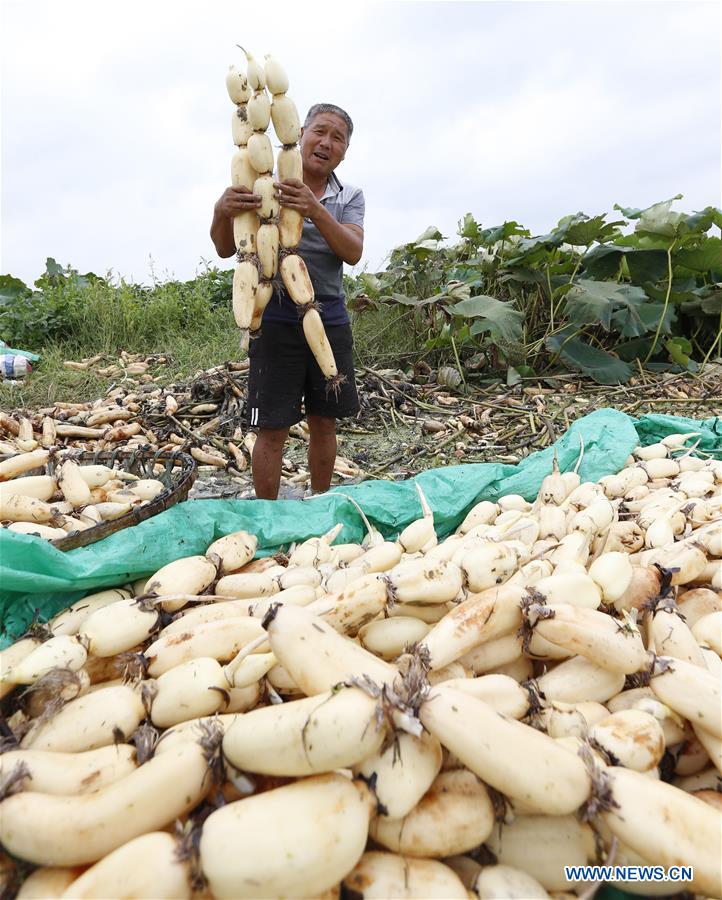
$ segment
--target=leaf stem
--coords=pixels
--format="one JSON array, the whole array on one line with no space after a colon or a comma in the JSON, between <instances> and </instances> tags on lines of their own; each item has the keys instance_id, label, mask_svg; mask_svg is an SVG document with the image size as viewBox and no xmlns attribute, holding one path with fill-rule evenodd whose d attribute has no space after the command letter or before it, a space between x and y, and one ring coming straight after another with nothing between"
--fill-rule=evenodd
<instances>
[{"instance_id":1,"label":"leaf stem","mask_svg":"<svg viewBox=\"0 0 722 900\"><path fill-rule=\"evenodd\" d=\"M644 360L645 365L648 363L656 348L669 304L672 287L672 250L676 242L676 238L670 245L667 251L668 273L668 285L662 312L659 320L652 345Z\"/></svg>"},{"instance_id":2,"label":"leaf stem","mask_svg":"<svg viewBox=\"0 0 722 900\"><path fill-rule=\"evenodd\" d=\"M458 353L457 347L454 338L453 334L451 334L451 342L458 371L460 376L465 389L466 387L466 382Z\"/></svg>"},{"instance_id":3,"label":"leaf stem","mask_svg":"<svg viewBox=\"0 0 722 900\"><path fill-rule=\"evenodd\" d=\"M719 355L722 356L722 307L720 310L720 317L719 328L716 336L712 341L709 349L701 363L700 370L700 374L702 373L715 347L719 344Z\"/></svg>"}]
</instances>

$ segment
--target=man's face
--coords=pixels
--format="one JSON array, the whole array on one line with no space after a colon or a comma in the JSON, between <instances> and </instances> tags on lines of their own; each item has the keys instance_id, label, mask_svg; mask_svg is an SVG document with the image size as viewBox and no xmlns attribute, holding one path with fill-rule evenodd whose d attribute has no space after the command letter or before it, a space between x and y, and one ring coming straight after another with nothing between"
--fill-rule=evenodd
<instances>
[{"instance_id":1,"label":"man's face","mask_svg":"<svg viewBox=\"0 0 722 900\"><path fill-rule=\"evenodd\" d=\"M318 113L311 121L307 127L303 129L300 145L304 172L320 177L326 178L340 163L344 158L348 142L347 127L345 121L337 115L330 113Z\"/></svg>"}]
</instances>

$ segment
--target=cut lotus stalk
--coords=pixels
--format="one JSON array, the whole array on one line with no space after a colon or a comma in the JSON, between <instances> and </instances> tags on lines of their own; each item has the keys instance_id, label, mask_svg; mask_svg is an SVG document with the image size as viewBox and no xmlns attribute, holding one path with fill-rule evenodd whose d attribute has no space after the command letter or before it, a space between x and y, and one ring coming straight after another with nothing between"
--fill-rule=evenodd
<instances>
[{"instance_id":1,"label":"cut lotus stalk","mask_svg":"<svg viewBox=\"0 0 722 900\"><path fill-rule=\"evenodd\" d=\"M719 774L722 776L722 739L715 735L698 726L693 726L694 735L696 739L703 748L710 760L716 768Z\"/></svg>"},{"instance_id":2,"label":"cut lotus stalk","mask_svg":"<svg viewBox=\"0 0 722 900\"><path fill-rule=\"evenodd\" d=\"M279 215L279 232L281 247L290 250L294 250L298 245L302 237L304 222L303 216L296 210L285 207L281 207Z\"/></svg>"},{"instance_id":3,"label":"cut lotus stalk","mask_svg":"<svg viewBox=\"0 0 722 900\"><path fill-rule=\"evenodd\" d=\"M139 692L126 685L103 687L69 702L49 720L40 724L22 739L21 748L66 753L75 753L92 750L126 740L130 737L146 714Z\"/></svg>"},{"instance_id":4,"label":"cut lotus stalk","mask_svg":"<svg viewBox=\"0 0 722 900\"><path fill-rule=\"evenodd\" d=\"M5 482L0 482L0 504L12 496L19 495L30 497L47 502L53 497L58 487L54 477L47 475L38 475L19 478Z\"/></svg>"},{"instance_id":5,"label":"cut lotus stalk","mask_svg":"<svg viewBox=\"0 0 722 900\"><path fill-rule=\"evenodd\" d=\"M248 190L252 190L258 174L251 163L248 149L241 148L233 154L231 161L231 184L235 187L243 187Z\"/></svg>"},{"instance_id":6,"label":"cut lotus stalk","mask_svg":"<svg viewBox=\"0 0 722 900\"><path fill-rule=\"evenodd\" d=\"M332 554L331 545L343 528L343 524L338 524L328 532L320 537L309 538L293 550L289 557L289 566L315 566L330 559Z\"/></svg>"},{"instance_id":7,"label":"cut lotus stalk","mask_svg":"<svg viewBox=\"0 0 722 900\"><path fill-rule=\"evenodd\" d=\"M645 568L633 566L632 578L629 585L625 591L613 604L617 612L628 611L635 609L641 609L649 602L658 596L661 588L662 577L658 568Z\"/></svg>"},{"instance_id":8,"label":"cut lotus stalk","mask_svg":"<svg viewBox=\"0 0 722 900\"><path fill-rule=\"evenodd\" d=\"M460 658L459 662L475 675L479 675L495 671L499 667L513 662L522 656L522 640L516 633L512 632L481 644Z\"/></svg>"},{"instance_id":9,"label":"cut lotus stalk","mask_svg":"<svg viewBox=\"0 0 722 900\"><path fill-rule=\"evenodd\" d=\"M192 556L176 560L163 567L150 577L146 585L146 592L161 595L186 594L197 595L202 594L212 583L216 579L217 571L216 566L204 556ZM173 602L169 601L162 604L163 609L168 612L176 612L185 602Z\"/></svg>"},{"instance_id":10,"label":"cut lotus stalk","mask_svg":"<svg viewBox=\"0 0 722 900\"><path fill-rule=\"evenodd\" d=\"M133 838L169 824L200 802L212 786L203 749L199 744L188 743L156 759L152 759L124 778L82 797L62 797L24 791L3 801L3 814L0 818L0 837L11 852L29 861L43 865L77 865L96 861Z\"/></svg>"},{"instance_id":11,"label":"cut lotus stalk","mask_svg":"<svg viewBox=\"0 0 722 900\"><path fill-rule=\"evenodd\" d=\"M494 810L486 788L470 771L459 769L439 774L415 808L402 818L380 816L372 820L369 834L376 842L393 851L416 857L444 857L468 851L484 842L490 835L494 822ZM438 827L439 820L444 822L443 829Z\"/></svg>"},{"instance_id":12,"label":"cut lotus stalk","mask_svg":"<svg viewBox=\"0 0 722 900\"><path fill-rule=\"evenodd\" d=\"M390 571L386 577L391 596L400 603L427 604L433 605L460 600L463 595L463 577L462 570L452 562L430 561L422 558L400 564Z\"/></svg>"},{"instance_id":13,"label":"cut lotus stalk","mask_svg":"<svg viewBox=\"0 0 722 900\"><path fill-rule=\"evenodd\" d=\"M351 767L379 751L387 729L376 717L377 701L356 687L341 688L301 700L260 708L242 716L228 729L223 743L224 755L238 770L290 777L301 777Z\"/></svg>"},{"instance_id":14,"label":"cut lotus stalk","mask_svg":"<svg viewBox=\"0 0 722 900\"><path fill-rule=\"evenodd\" d=\"M520 560L518 550L509 544L490 541L479 541L467 545L453 558L464 572L470 590L474 592L480 592L507 581L518 568Z\"/></svg>"},{"instance_id":15,"label":"cut lotus stalk","mask_svg":"<svg viewBox=\"0 0 722 900\"><path fill-rule=\"evenodd\" d=\"M173 668L193 659L204 657L210 657L221 662L227 662L234 658L242 648L258 637L265 637L259 620L246 616L202 623L197 625L190 631L165 635L154 642L143 653L148 662L148 673L153 677L158 677ZM265 652L268 648L261 642L258 646L259 652Z\"/></svg>"},{"instance_id":16,"label":"cut lotus stalk","mask_svg":"<svg viewBox=\"0 0 722 900\"><path fill-rule=\"evenodd\" d=\"M278 152L277 163L278 179L281 181L288 179L293 179L302 180L303 173L302 160L300 150L296 147L285 147Z\"/></svg>"},{"instance_id":17,"label":"cut lotus stalk","mask_svg":"<svg viewBox=\"0 0 722 900\"><path fill-rule=\"evenodd\" d=\"M471 596L453 609L430 631L420 646L425 647L430 655L430 665L432 669L441 668L461 657L475 646L511 631L521 624L521 601L525 593L525 588L518 586L503 585Z\"/></svg>"},{"instance_id":18,"label":"cut lotus stalk","mask_svg":"<svg viewBox=\"0 0 722 900\"><path fill-rule=\"evenodd\" d=\"M250 260L243 260L236 265L233 279L232 300L232 305L235 321L241 332L242 336L247 336L252 322L255 300L255 293L259 280L258 268L255 262Z\"/></svg>"},{"instance_id":19,"label":"cut lotus stalk","mask_svg":"<svg viewBox=\"0 0 722 900\"><path fill-rule=\"evenodd\" d=\"M226 85L230 99L233 103L240 104L245 103L251 98L251 92L246 74L242 72L234 65L230 65L226 78Z\"/></svg>"},{"instance_id":20,"label":"cut lotus stalk","mask_svg":"<svg viewBox=\"0 0 722 900\"><path fill-rule=\"evenodd\" d=\"M418 619L411 617L399 616L371 622L360 629L359 634L360 641L364 647L383 659L389 661L396 659L409 646L414 644L423 639L428 631L430 626Z\"/></svg>"},{"instance_id":21,"label":"cut lotus stalk","mask_svg":"<svg viewBox=\"0 0 722 900\"><path fill-rule=\"evenodd\" d=\"M253 191L261 200L261 205L256 211L259 218L262 223L277 217L280 209L279 202L275 195L274 180L270 175L262 175L255 180L253 187Z\"/></svg>"},{"instance_id":22,"label":"cut lotus stalk","mask_svg":"<svg viewBox=\"0 0 722 900\"><path fill-rule=\"evenodd\" d=\"M539 513L539 535L540 539L553 538L560 541L567 533L567 515L565 510L553 505L545 505L540 508Z\"/></svg>"},{"instance_id":23,"label":"cut lotus stalk","mask_svg":"<svg viewBox=\"0 0 722 900\"><path fill-rule=\"evenodd\" d=\"M247 688L259 682L277 663L277 659L272 652L266 653L252 653L242 658L238 664L233 660L224 669L224 673L229 683L236 688Z\"/></svg>"},{"instance_id":24,"label":"cut lotus stalk","mask_svg":"<svg viewBox=\"0 0 722 900\"><path fill-rule=\"evenodd\" d=\"M255 91L247 103L247 115L248 121L254 132L265 132L270 122L271 114L270 98L264 89Z\"/></svg>"},{"instance_id":25,"label":"cut lotus stalk","mask_svg":"<svg viewBox=\"0 0 722 900\"><path fill-rule=\"evenodd\" d=\"M709 648L719 656L722 656L722 611L718 610L701 617L696 621L691 630L694 637L701 648Z\"/></svg>"},{"instance_id":26,"label":"cut lotus stalk","mask_svg":"<svg viewBox=\"0 0 722 900\"><path fill-rule=\"evenodd\" d=\"M221 666L215 659L204 657L193 659L162 674L155 683L156 692L151 704L151 720L158 728L167 728L189 719L210 715L220 709L223 704L225 692L229 686Z\"/></svg>"},{"instance_id":27,"label":"cut lotus stalk","mask_svg":"<svg viewBox=\"0 0 722 900\"><path fill-rule=\"evenodd\" d=\"M645 772L658 766L665 752L665 741L661 726L654 717L638 709L628 709L611 714L592 725L589 732L596 745L610 754L615 763L640 772Z\"/></svg>"},{"instance_id":28,"label":"cut lotus stalk","mask_svg":"<svg viewBox=\"0 0 722 900\"><path fill-rule=\"evenodd\" d=\"M537 509L544 505L550 505L559 506L566 498L570 490L567 484L560 473L558 462L556 447L553 454L552 473L543 479L538 493L535 505Z\"/></svg>"},{"instance_id":29,"label":"cut lotus stalk","mask_svg":"<svg viewBox=\"0 0 722 900\"><path fill-rule=\"evenodd\" d=\"M287 590L293 587L303 586L318 587L322 581L322 575L318 568L312 565L304 566L289 566L282 574L278 576L278 581L282 590Z\"/></svg>"},{"instance_id":30,"label":"cut lotus stalk","mask_svg":"<svg viewBox=\"0 0 722 900\"><path fill-rule=\"evenodd\" d=\"M371 573L385 572L391 569L400 562L404 550L398 542L385 541L372 547L352 562L349 569L358 568L364 572Z\"/></svg>"},{"instance_id":31,"label":"cut lotus stalk","mask_svg":"<svg viewBox=\"0 0 722 900\"><path fill-rule=\"evenodd\" d=\"M398 900L423 897L440 898L447 900L467 900L470 895L457 874L449 866L435 860L406 857L390 853L373 851L364 853L360 861L343 879L343 890L350 895L376 900L391 898Z\"/></svg>"},{"instance_id":32,"label":"cut lotus stalk","mask_svg":"<svg viewBox=\"0 0 722 900\"><path fill-rule=\"evenodd\" d=\"M566 535L561 540L558 546L547 555L555 567L565 562L576 562L582 565L586 565L588 559L591 542L590 535L582 531L576 531Z\"/></svg>"},{"instance_id":33,"label":"cut lotus stalk","mask_svg":"<svg viewBox=\"0 0 722 900\"><path fill-rule=\"evenodd\" d=\"M38 499L20 494L16 494L6 498L0 497L0 520L15 522L29 522L39 524L49 524L55 527L62 525L63 517L55 506Z\"/></svg>"},{"instance_id":34,"label":"cut lotus stalk","mask_svg":"<svg viewBox=\"0 0 722 900\"><path fill-rule=\"evenodd\" d=\"M489 501L482 501L473 506L459 527L458 531L463 534L480 525L487 525L493 523L499 512L499 508L496 504Z\"/></svg>"},{"instance_id":35,"label":"cut lotus stalk","mask_svg":"<svg viewBox=\"0 0 722 900\"><path fill-rule=\"evenodd\" d=\"M542 637L575 653L585 656L597 665L626 674L636 673L647 666L647 653L638 630L630 619L623 625L600 611L560 603L548 608L538 607L535 603L529 610L530 619L539 616L534 627ZM553 616L545 618L547 609L553 610Z\"/></svg>"},{"instance_id":36,"label":"cut lotus stalk","mask_svg":"<svg viewBox=\"0 0 722 900\"><path fill-rule=\"evenodd\" d=\"M215 592L219 596L238 599L257 598L277 594L280 590L280 586L277 580L264 572L256 573L241 572L223 576L218 582L215 588Z\"/></svg>"},{"instance_id":37,"label":"cut lotus stalk","mask_svg":"<svg viewBox=\"0 0 722 900\"><path fill-rule=\"evenodd\" d=\"M455 678L445 682L446 686L469 694L485 702L503 716L514 719L521 719L528 713L530 702L529 693L512 678L508 676L494 673L473 678Z\"/></svg>"},{"instance_id":38,"label":"cut lotus stalk","mask_svg":"<svg viewBox=\"0 0 722 900\"><path fill-rule=\"evenodd\" d=\"M20 663L42 643L36 638L29 637L22 638L0 652L0 676ZM16 687L12 682L2 682L0 679L0 699L12 691Z\"/></svg>"},{"instance_id":39,"label":"cut lotus stalk","mask_svg":"<svg viewBox=\"0 0 722 900\"><path fill-rule=\"evenodd\" d=\"M486 783L510 797L529 802L553 815L565 815L577 809L589 797L590 781L583 762L556 745L553 740L532 728L516 721L504 719L492 707L474 697L442 684L436 686L430 698L421 706L420 717L424 727ZM532 768L524 762L534 758Z\"/></svg>"},{"instance_id":40,"label":"cut lotus stalk","mask_svg":"<svg viewBox=\"0 0 722 900\"><path fill-rule=\"evenodd\" d=\"M265 133L258 132L254 132L248 140L247 149L250 162L254 169L259 175L268 174L273 171L273 152L270 140Z\"/></svg>"},{"instance_id":41,"label":"cut lotus stalk","mask_svg":"<svg viewBox=\"0 0 722 900\"><path fill-rule=\"evenodd\" d=\"M246 57L247 63L247 78L250 88L255 91L265 88L266 84L266 80L264 68L262 64L256 60L254 56L239 45L237 45L242 51Z\"/></svg>"},{"instance_id":42,"label":"cut lotus stalk","mask_svg":"<svg viewBox=\"0 0 722 900\"><path fill-rule=\"evenodd\" d=\"M215 714L215 715L186 721L164 731L161 735L155 748L154 757L166 754L184 744L196 742L207 726L212 725L218 729L221 735L225 733L233 722L239 717L235 714Z\"/></svg>"},{"instance_id":43,"label":"cut lotus stalk","mask_svg":"<svg viewBox=\"0 0 722 900\"><path fill-rule=\"evenodd\" d=\"M282 606L269 612L264 623L272 650L293 680L307 696L311 696L329 690L335 685L351 678L367 676L377 683L392 683L398 674L397 668L379 659L359 645L342 636L323 620L310 614L304 607Z\"/></svg>"},{"instance_id":44,"label":"cut lotus stalk","mask_svg":"<svg viewBox=\"0 0 722 900\"><path fill-rule=\"evenodd\" d=\"M652 551L649 556L645 558L644 565L648 567L657 564L671 571L671 582L673 586L683 585L694 581L704 570L707 560L705 552L700 547L690 544L680 542L673 546Z\"/></svg>"},{"instance_id":45,"label":"cut lotus stalk","mask_svg":"<svg viewBox=\"0 0 722 900\"><path fill-rule=\"evenodd\" d=\"M89 653L96 657L111 657L130 650L147 639L156 627L159 620L159 610L145 607L134 598L125 598L93 610L83 621L78 630L79 634L88 645Z\"/></svg>"},{"instance_id":46,"label":"cut lotus stalk","mask_svg":"<svg viewBox=\"0 0 722 900\"><path fill-rule=\"evenodd\" d=\"M192 896L190 865L181 852L176 838L169 833L157 831L137 837L113 851L88 869L67 888L62 897L76 900L103 897L139 897L174 898L178 900L186 900Z\"/></svg>"},{"instance_id":47,"label":"cut lotus stalk","mask_svg":"<svg viewBox=\"0 0 722 900\"><path fill-rule=\"evenodd\" d=\"M624 673L605 669L581 656L576 656L559 664L538 679L538 686L548 700L576 703L588 700L604 703L623 689L625 680Z\"/></svg>"},{"instance_id":48,"label":"cut lotus stalk","mask_svg":"<svg viewBox=\"0 0 722 900\"><path fill-rule=\"evenodd\" d=\"M87 652L84 646L76 636L66 635L60 635L51 638L42 644L11 668L0 673L0 681L13 684L32 684L55 668L67 668L74 672L82 668L87 658Z\"/></svg>"},{"instance_id":49,"label":"cut lotus stalk","mask_svg":"<svg viewBox=\"0 0 722 900\"><path fill-rule=\"evenodd\" d=\"M340 774L316 776L228 804L212 813L205 821L200 842L200 864L213 896L219 898L244 898L298 896L317 897L339 882L353 867L361 856L367 840L370 805L368 794ZM241 840L244 847L244 853L236 852ZM308 817L308 809L314 809L314 817Z\"/></svg>"},{"instance_id":50,"label":"cut lotus stalk","mask_svg":"<svg viewBox=\"0 0 722 900\"><path fill-rule=\"evenodd\" d=\"M584 702L577 704L570 704L555 702L542 711L540 719L545 726L547 734L555 739L568 736L587 737L590 727L609 716L608 710L601 704L590 702Z\"/></svg>"},{"instance_id":51,"label":"cut lotus stalk","mask_svg":"<svg viewBox=\"0 0 722 900\"><path fill-rule=\"evenodd\" d=\"M12 750L0 755L0 779L6 779L17 765L24 764L28 772L22 783L23 789L50 794L69 795L88 793L113 782L133 771L137 766L134 747L125 744L104 746L97 749L74 753L39 750Z\"/></svg>"},{"instance_id":52,"label":"cut lotus stalk","mask_svg":"<svg viewBox=\"0 0 722 900\"><path fill-rule=\"evenodd\" d=\"M275 132L282 144L286 146L295 144L299 140L301 132L301 126L297 109L293 100L284 93L274 95L270 111Z\"/></svg>"},{"instance_id":53,"label":"cut lotus stalk","mask_svg":"<svg viewBox=\"0 0 722 900\"><path fill-rule=\"evenodd\" d=\"M247 103L243 101L232 114L231 121L231 130L233 143L240 148L246 148L249 139L254 132L248 120L246 107Z\"/></svg>"},{"instance_id":54,"label":"cut lotus stalk","mask_svg":"<svg viewBox=\"0 0 722 900\"><path fill-rule=\"evenodd\" d=\"M674 611L661 608L648 621L648 630L650 641L650 648L657 654L683 660L706 669L706 665L703 655L696 638L683 619Z\"/></svg>"},{"instance_id":55,"label":"cut lotus stalk","mask_svg":"<svg viewBox=\"0 0 722 900\"><path fill-rule=\"evenodd\" d=\"M220 556L221 563L219 572L224 575L240 569L253 559L257 546L257 537L244 531L239 531L224 536L213 542L206 551L206 557L211 559L215 555Z\"/></svg>"},{"instance_id":56,"label":"cut lotus stalk","mask_svg":"<svg viewBox=\"0 0 722 900\"><path fill-rule=\"evenodd\" d=\"M261 276L269 281L275 277L278 267L278 257L279 241L278 226L274 224L265 223L260 225L256 238L256 243L261 272Z\"/></svg>"},{"instance_id":57,"label":"cut lotus stalk","mask_svg":"<svg viewBox=\"0 0 722 900\"><path fill-rule=\"evenodd\" d=\"M27 876L20 887L16 897L20 900L48 900L48 898L59 898L63 896L65 890L82 874L84 867L38 867Z\"/></svg>"},{"instance_id":58,"label":"cut lotus stalk","mask_svg":"<svg viewBox=\"0 0 722 900\"><path fill-rule=\"evenodd\" d=\"M581 823L573 816L522 815L516 817L513 822L496 824L486 844L501 864L521 869L533 877L548 891L568 891L573 884L566 877L565 866L574 865L582 866L596 859L594 835L590 825Z\"/></svg>"},{"instance_id":59,"label":"cut lotus stalk","mask_svg":"<svg viewBox=\"0 0 722 900\"><path fill-rule=\"evenodd\" d=\"M21 521L12 523L7 526L7 530L17 533L35 536L48 540L53 540L66 537L68 532L63 528L55 528L41 524Z\"/></svg>"},{"instance_id":60,"label":"cut lotus stalk","mask_svg":"<svg viewBox=\"0 0 722 900\"><path fill-rule=\"evenodd\" d=\"M265 309L270 301L273 294L273 283L262 279L257 286L254 297L254 307L253 316L251 324L251 332L256 332L260 329Z\"/></svg>"},{"instance_id":61,"label":"cut lotus stalk","mask_svg":"<svg viewBox=\"0 0 722 900\"><path fill-rule=\"evenodd\" d=\"M722 737L722 703L720 683L711 672L705 668L680 660L667 657L657 657L657 664L661 673L651 678L650 685L656 696L664 703L686 719L718 737Z\"/></svg>"},{"instance_id":62,"label":"cut lotus stalk","mask_svg":"<svg viewBox=\"0 0 722 900\"><path fill-rule=\"evenodd\" d=\"M249 210L235 216L233 220L233 225L234 241L238 254L241 258L252 256L256 253L256 236L259 223L255 210Z\"/></svg>"},{"instance_id":63,"label":"cut lotus stalk","mask_svg":"<svg viewBox=\"0 0 722 900\"><path fill-rule=\"evenodd\" d=\"M696 893L712 896L718 892L722 878L722 856L719 852L720 833L722 818L720 812L687 793L663 782L650 779L635 771L616 767L607 770L611 795L617 806L603 814L604 823L621 841L643 857L663 866L683 865L693 867L694 875L690 888Z\"/></svg>"},{"instance_id":64,"label":"cut lotus stalk","mask_svg":"<svg viewBox=\"0 0 722 900\"><path fill-rule=\"evenodd\" d=\"M273 55L267 53L264 58L265 62L264 67L267 88L273 95L282 94L288 90L289 84L289 79L283 67Z\"/></svg>"},{"instance_id":65,"label":"cut lotus stalk","mask_svg":"<svg viewBox=\"0 0 722 900\"><path fill-rule=\"evenodd\" d=\"M43 416L42 431L41 441L42 447L47 449L52 447L56 444L57 438L55 423L53 419L49 416Z\"/></svg>"},{"instance_id":66,"label":"cut lotus stalk","mask_svg":"<svg viewBox=\"0 0 722 900\"><path fill-rule=\"evenodd\" d=\"M544 596L548 604L567 603L576 607L588 609L597 609L602 601L602 593L593 579L583 571L578 572L570 571L560 571L558 566L556 571L553 575L541 579L535 583L534 590Z\"/></svg>"},{"instance_id":67,"label":"cut lotus stalk","mask_svg":"<svg viewBox=\"0 0 722 900\"><path fill-rule=\"evenodd\" d=\"M539 882L523 870L503 865L490 865L482 868L473 884L473 893L481 900L495 900L500 897L515 898L522 900L540 900L549 896Z\"/></svg>"},{"instance_id":68,"label":"cut lotus stalk","mask_svg":"<svg viewBox=\"0 0 722 900\"><path fill-rule=\"evenodd\" d=\"M20 454L0 462L0 482L14 478L28 471L44 466L49 460L50 454L47 449L39 449L29 452Z\"/></svg>"},{"instance_id":69,"label":"cut lotus stalk","mask_svg":"<svg viewBox=\"0 0 722 900\"><path fill-rule=\"evenodd\" d=\"M282 257L279 266L279 270L288 294L297 305L305 307L313 303L315 296L313 286L304 261L297 253L288 253Z\"/></svg>"},{"instance_id":70,"label":"cut lotus stalk","mask_svg":"<svg viewBox=\"0 0 722 900\"><path fill-rule=\"evenodd\" d=\"M417 736L401 732L396 736L393 745L385 747L366 757L354 772L371 785L381 814L397 819L402 818L410 813L430 787L440 770L442 762L442 749L437 739L426 733Z\"/></svg>"},{"instance_id":71,"label":"cut lotus stalk","mask_svg":"<svg viewBox=\"0 0 722 900\"><path fill-rule=\"evenodd\" d=\"M322 616L329 625L341 633L355 635L362 626L376 618L387 606L388 592L386 583L376 573L361 577L336 594L323 597L306 607L309 613Z\"/></svg>"},{"instance_id":72,"label":"cut lotus stalk","mask_svg":"<svg viewBox=\"0 0 722 900\"><path fill-rule=\"evenodd\" d=\"M399 535L398 542L407 553L415 553L428 545L433 546L437 541L434 525L433 511L429 505L419 483L415 481L415 487L420 501L423 517L409 524Z\"/></svg>"},{"instance_id":73,"label":"cut lotus stalk","mask_svg":"<svg viewBox=\"0 0 722 900\"><path fill-rule=\"evenodd\" d=\"M633 575L633 569L626 553L618 552L608 552L602 554L594 560L589 569L589 575L601 589L603 598L606 603L613 603L621 598L631 583Z\"/></svg>"},{"instance_id":74,"label":"cut lotus stalk","mask_svg":"<svg viewBox=\"0 0 722 900\"><path fill-rule=\"evenodd\" d=\"M345 376L338 373L333 351L329 342L318 310L309 306L303 316L303 329L306 340L317 363L326 380L327 389L337 392L340 386L345 380Z\"/></svg>"}]
</instances>

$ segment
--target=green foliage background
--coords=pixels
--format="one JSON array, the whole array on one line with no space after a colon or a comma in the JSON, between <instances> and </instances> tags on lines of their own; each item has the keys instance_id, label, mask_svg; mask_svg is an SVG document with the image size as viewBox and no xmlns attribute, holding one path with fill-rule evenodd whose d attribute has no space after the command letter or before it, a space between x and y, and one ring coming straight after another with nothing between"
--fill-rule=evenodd
<instances>
[{"instance_id":1,"label":"green foliage background","mask_svg":"<svg viewBox=\"0 0 722 900\"><path fill-rule=\"evenodd\" d=\"M534 235L514 220L485 228L469 213L459 223L455 242L449 244L435 226L391 252L386 271L346 276L345 283L359 357L364 363L393 365L405 357L458 367L462 377L481 356L487 370L506 372L508 382L560 369L575 370L603 384L626 382L640 365L652 370L679 368L695 371L722 352L722 240L712 231L722 229L722 211L713 207L689 214L671 210L676 197L642 210L615 206L616 218L578 214L563 217L548 234ZM165 353L203 364L205 347L208 364L241 355L230 305L232 272L208 267L194 280L157 282L147 287L79 271L49 258L45 271L31 288L11 275L0 275L0 336L8 345L38 351L47 359L118 352Z\"/></svg>"}]
</instances>

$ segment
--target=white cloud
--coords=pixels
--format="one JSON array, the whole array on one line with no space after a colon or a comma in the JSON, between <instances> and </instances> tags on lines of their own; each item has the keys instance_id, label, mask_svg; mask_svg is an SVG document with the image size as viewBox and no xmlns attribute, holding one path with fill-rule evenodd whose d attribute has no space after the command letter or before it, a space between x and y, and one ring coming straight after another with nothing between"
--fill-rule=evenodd
<instances>
[{"instance_id":1,"label":"white cloud","mask_svg":"<svg viewBox=\"0 0 722 900\"><path fill-rule=\"evenodd\" d=\"M290 72L292 95L302 112L321 98L347 107L357 127L339 176L364 187L367 199L365 264L377 269L393 246L412 239L430 223L450 236L467 210L488 225L513 217L537 232L549 229L564 213L612 211L612 203L643 206L681 191L687 210L720 202L719 110L720 6L707 2L405 2L326 4L265 3L262 14L250 16L248 4L222 0L200 4L192 0L127 0L122 4L84 0L6 0L2 5L2 269L30 281L39 275L49 254L82 270L113 271L147 281L151 254L157 270L191 278L203 257L217 262L208 234L213 203L226 184L232 149L229 125L231 106L222 83L229 62L239 60L238 42L260 55L272 49Z\"/></svg>"}]
</instances>

